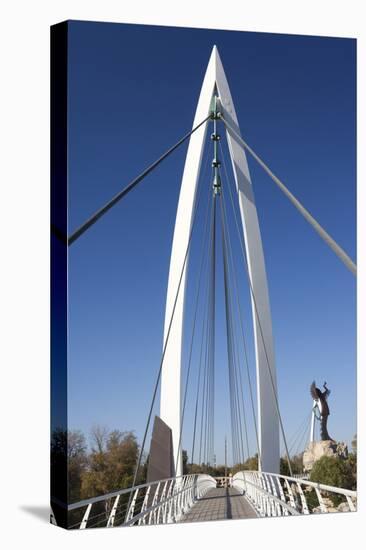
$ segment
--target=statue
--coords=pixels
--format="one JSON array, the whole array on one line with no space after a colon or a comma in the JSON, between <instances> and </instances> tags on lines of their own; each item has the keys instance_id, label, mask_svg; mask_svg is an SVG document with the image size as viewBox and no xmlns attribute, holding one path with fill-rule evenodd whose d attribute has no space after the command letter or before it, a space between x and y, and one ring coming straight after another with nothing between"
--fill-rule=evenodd
<instances>
[{"instance_id":1,"label":"statue","mask_svg":"<svg viewBox=\"0 0 366 550\"><path fill-rule=\"evenodd\" d=\"M310 387L310 392L313 399L312 420L311 418L310 440L303 454L303 466L306 473L310 472L317 461L324 456L331 457L337 457L345 460L348 456L348 449L346 444L342 442L337 442L330 437L327 430L327 422L329 413L328 399L330 392L325 381L323 385L324 392L316 387L315 380ZM321 441L314 441L314 431L315 419L320 420L320 433Z\"/></svg>"},{"instance_id":2,"label":"statue","mask_svg":"<svg viewBox=\"0 0 366 550\"><path fill-rule=\"evenodd\" d=\"M327 388L327 384L325 381L323 385L324 390L323 392L317 387L314 380L310 387L310 392L315 404L313 408L316 418L321 421L320 433L322 442L323 441L333 440L329 435L327 429L327 422L329 414L330 414L327 399L331 391ZM320 412L318 417L316 413L316 409Z\"/></svg>"}]
</instances>

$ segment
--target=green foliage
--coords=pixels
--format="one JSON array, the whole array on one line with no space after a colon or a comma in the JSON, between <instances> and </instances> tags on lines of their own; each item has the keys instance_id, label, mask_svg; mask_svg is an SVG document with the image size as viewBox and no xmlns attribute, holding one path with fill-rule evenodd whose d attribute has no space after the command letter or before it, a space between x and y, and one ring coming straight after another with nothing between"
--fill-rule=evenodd
<instances>
[{"instance_id":1,"label":"green foliage","mask_svg":"<svg viewBox=\"0 0 366 550\"><path fill-rule=\"evenodd\" d=\"M357 454L357 434L355 434L353 439L351 443L353 452L355 454Z\"/></svg>"},{"instance_id":2,"label":"green foliage","mask_svg":"<svg viewBox=\"0 0 366 550\"><path fill-rule=\"evenodd\" d=\"M291 473L289 467L287 459L283 457L281 457L280 460L280 474L283 475L290 476Z\"/></svg>"},{"instance_id":3,"label":"green foliage","mask_svg":"<svg viewBox=\"0 0 366 550\"><path fill-rule=\"evenodd\" d=\"M82 476L81 494L82 498L89 498L98 495L107 493L117 489L127 488L132 485L134 472L138 456L138 445L135 435L131 432L122 432L115 430L109 433L98 428L93 431L94 444L88 458L88 465Z\"/></svg>"},{"instance_id":4,"label":"green foliage","mask_svg":"<svg viewBox=\"0 0 366 550\"><path fill-rule=\"evenodd\" d=\"M87 464L87 447L84 435L79 431L69 431L68 436L68 478L69 498L69 502L75 502L81 499L81 495L82 476Z\"/></svg>"},{"instance_id":5,"label":"green foliage","mask_svg":"<svg viewBox=\"0 0 366 550\"><path fill-rule=\"evenodd\" d=\"M244 464L243 467L244 470L257 471L258 469L258 454L255 454L255 456L251 457L248 458Z\"/></svg>"},{"instance_id":6,"label":"green foliage","mask_svg":"<svg viewBox=\"0 0 366 550\"><path fill-rule=\"evenodd\" d=\"M294 474L301 474L303 473L303 469L302 454L298 454L300 455L294 455L290 460L291 467L293 475ZM290 476L290 471L287 458L285 457L281 457L280 462L280 474L288 476Z\"/></svg>"},{"instance_id":7,"label":"green foliage","mask_svg":"<svg viewBox=\"0 0 366 550\"><path fill-rule=\"evenodd\" d=\"M217 465L215 468L215 476L213 477L224 477L225 475L225 465ZM229 467L228 469L227 467L227 473L231 472L230 471Z\"/></svg>"},{"instance_id":8,"label":"green foliage","mask_svg":"<svg viewBox=\"0 0 366 550\"><path fill-rule=\"evenodd\" d=\"M187 470L188 474L194 474L201 473L205 470L202 469L206 466L205 465L201 465L194 463L193 464L189 463L188 465L187 463Z\"/></svg>"},{"instance_id":9,"label":"green foliage","mask_svg":"<svg viewBox=\"0 0 366 550\"><path fill-rule=\"evenodd\" d=\"M352 490L356 490L357 488L357 454L350 453L347 460L351 471L353 482L352 486Z\"/></svg>"},{"instance_id":10,"label":"green foliage","mask_svg":"<svg viewBox=\"0 0 366 550\"><path fill-rule=\"evenodd\" d=\"M257 471L258 469L258 454L254 454L256 455L248 458L244 463L240 463L233 466L234 467L230 470L233 475L239 471L245 470L252 471Z\"/></svg>"},{"instance_id":11,"label":"green foliage","mask_svg":"<svg viewBox=\"0 0 366 550\"><path fill-rule=\"evenodd\" d=\"M311 471L310 480L315 482L347 489L352 489L353 481L352 471L348 460L336 457L330 457L324 456L315 462Z\"/></svg>"},{"instance_id":12,"label":"green foliage","mask_svg":"<svg viewBox=\"0 0 366 550\"><path fill-rule=\"evenodd\" d=\"M188 463L187 466L187 473L190 474L207 473L213 477L225 477L225 465L218 465L215 467L211 466L207 466L207 465L202 463L201 465L193 463L192 464ZM232 469L228 468L227 469L228 476L231 470Z\"/></svg>"},{"instance_id":13,"label":"green foliage","mask_svg":"<svg viewBox=\"0 0 366 550\"><path fill-rule=\"evenodd\" d=\"M319 505L319 502L315 489L312 489L306 492L306 502L311 513L315 507L316 509Z\"/></svg>"},{"instance_id":14,"label":"green foliage","mask_svg":"<svg viewBox=\"0 0 366 550\"><path fill-rule=\"evenodd\" d=\"M291 458L291 463L294 475L295 474L299 474L303 473L303 453L299 453L301 454L293 455Z\"/></svg>"},{"instance_id":15,"label":"green foliage","mask_svg":"<svg viewBox=\"0 0 366 550\"><path fill-rule=\"evenodd\" d=\"M310 475L310 481L319 482L319 483L336 487L348 489L354 489L355 481L352 470L352 466L349 459L344 459L337 457L330 457L324 456L315 462ZM329 493L329 496L336 507L343 500L341 496Z\"/></svg>"}]
</instances>

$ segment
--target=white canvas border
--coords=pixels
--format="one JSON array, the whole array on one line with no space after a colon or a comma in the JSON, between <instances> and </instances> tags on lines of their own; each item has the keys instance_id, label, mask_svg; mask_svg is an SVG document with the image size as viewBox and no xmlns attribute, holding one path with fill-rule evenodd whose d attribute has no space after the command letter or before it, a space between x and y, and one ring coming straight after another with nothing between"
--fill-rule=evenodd
<instances>
[{"instance_id":1,"label":"white canvas border","mask_svg":"<svg viewBox=\"0 0 366 550\"><path fill-rule=\"evenodd\" d=\"M2 4L1 67L1 125L2 129L1 192L2 214L0 218L2 243L1 298L2 345L1 350L1 386L2 482L0 539L8 540L6 547L19 547L31 543L40 548L98 548L107 543L133 549L145 545L154 548L184 548L203 545L213 548L222 548L230 544L306 548L320 540L336 549L351 546L358 548L365 516L365 473L359 467L359 513L325 517L269 519L261 521L243 521L119 530L93 530L84 533L66 532L54 528L41 518L46 516L49 490L49 437L49 247L49 25L65 19L79 19L259 31L351 37L358 39L358 293L358 412L359 464L365 463L364 439L365 435L366 401L362 388L366 388L365 361L365 345L362 340L365 324L363 303L365 303L364 243L365 225L365 161L361 154L365 147L365 108L366 34L363 23L362 2L318 1L310 0L299 2L258 0L254 3L212 0L169 3L163 0L126 2L69 0L48 2L37 0L30 2L16 1Z\"/></svg>"}]
</instances>

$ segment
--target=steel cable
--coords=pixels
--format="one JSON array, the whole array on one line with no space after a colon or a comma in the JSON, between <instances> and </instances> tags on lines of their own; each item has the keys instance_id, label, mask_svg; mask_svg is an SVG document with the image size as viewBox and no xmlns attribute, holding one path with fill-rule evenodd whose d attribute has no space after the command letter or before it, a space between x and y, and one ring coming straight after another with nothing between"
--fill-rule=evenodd
<instances>
[{"instance_id":1,"label":"steel cable","mask_svg":"<svg viewBox=\"0 0 366 550\"><path fill-rule=\"evenodd\" d=\"M287 188L284 184L270 169L264 162L243 139L223 116L221 119L225 125L229 134L243 147L246 149L271 178L280 189L287 197L301 214L313 228L323 240L333 251L337 256L356 277L357 274L357 266L347 254L316 220L310 213L300 202Z\"/></svg>"},{"instance_id":2,"label":"steel cable","mask_svg":"<svg viewBox=\"0 0 366 550\"><path fill-rule=\"evenodd\" d=\"M183 264L173 305L172 313L170 318L167 332L162 354L162 356L154 389L146 426L144 435L141 446L138 460L134 475L132 487L133 489L135 487L138 473L141 463L144 448L151 419L152 413L161 376L162 368L169 338L177 302L185 269L192 238L193 230L195 225L197 212L202 192L202 187L199 192L199 195L194 208L193 217L186 249Z\"/></svg>"},{"instance_id":3,"label":"steel cable","mask_svg":"<svg viewBox=\"0 0 366 550\"><path fill-rule=\"evenodd\" d=\"M229 185L230 196L232 204L232 208L234 213L234 217L238 234L247 277L250 290L256 318L258 323L259 331L263 345L269 375L273 393L275 402L276 410L278 417L281 431L286 451L286 455L291 476L292 474L292 470L285 433L279 407L278 399L276 391L269 361L267 349L263 333L261 322L258 311L256 298L250 276L248 264L242 240L242 236L240 231L235 209L234 202L231 190L231 186Z\"/></svg>"},{"instance_id":4,"label":"steel cable","mask_svg":"<svg viewBox=\"0 0 366 550\"><path fill-rule=\"evenodd\" d=\"M67 242L69 246L74 242L93 225L118 202L124 197L139 183L150 173L164 160L183 143L198 129L211 118L211 114L201 122L170 148L154 162L150 165L139 175L135 178L124 188L120 191L109 201L97 211L68 237ZM55 228L55 235L57 231L57 228Z\"/></svg>"}]
</instances>

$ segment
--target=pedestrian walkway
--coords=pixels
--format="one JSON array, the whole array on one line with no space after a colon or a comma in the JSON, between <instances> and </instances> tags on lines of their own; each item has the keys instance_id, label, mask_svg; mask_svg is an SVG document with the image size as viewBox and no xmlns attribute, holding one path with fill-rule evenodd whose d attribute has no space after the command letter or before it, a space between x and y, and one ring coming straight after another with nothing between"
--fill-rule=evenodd
<instances>
[{"instance_id":1,"label":"pedestrian walkway","mask_svg":"<svg viewBox=\"0 0 366 550\"><path fill-rule=\"evenodd\" d=\"M206 493L204 497L197 501L189 511L182 517L181 522L193 522L214 521L226 519L234 519L253 518L258 517L254 509L236 488L231 487L229 488L215 488Z\"/></svg>"}]
</instances>

